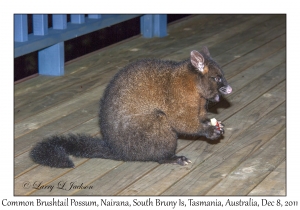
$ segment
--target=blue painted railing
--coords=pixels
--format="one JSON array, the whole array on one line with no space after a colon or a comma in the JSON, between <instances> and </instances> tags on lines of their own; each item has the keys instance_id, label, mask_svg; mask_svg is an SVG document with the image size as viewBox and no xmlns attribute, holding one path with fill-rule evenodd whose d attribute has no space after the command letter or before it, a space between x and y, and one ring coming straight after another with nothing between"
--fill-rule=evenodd
<instances>
[{"instance_id":1,"label":"blue painted railing","mask_svg":"<svg viewBox=\"0 0 300 210\"><path fill-rule=\"evenodd\" d=\"M14 17L14 58L36 51L38 51L38 64L39 74L58 76L64 75L64 43L65 41L118 23L140 16L141 24L141 33L144 37L149 38L156 36L157 37L162 37L167 35L167 15L139 15L135 14L129 15L130 14L122 15L109 15L91 14L87 16L79 14L78 15L72 14L71 17L71 22L67 22L67 14L56 14L52 15L52 28L48 28L48 15L44 14L37 14L33 15L33 33L28 34L28 19L26 14L16 14Z\"/></svg>"}]
</instances>

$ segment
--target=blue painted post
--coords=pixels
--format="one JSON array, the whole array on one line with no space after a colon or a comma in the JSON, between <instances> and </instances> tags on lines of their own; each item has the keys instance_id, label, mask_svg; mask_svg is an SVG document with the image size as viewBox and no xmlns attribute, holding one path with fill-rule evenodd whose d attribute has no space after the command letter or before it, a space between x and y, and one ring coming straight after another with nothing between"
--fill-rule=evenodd
<instances>
[{"instance_id":1,"label":"blue painted post","mask_svg":"<svg viewBox=\"0 0 300 210\"><path fill-rule=\"evenodd\" d=\"M101 19L101 15L99 14L90 14L89 13L88 18L93 19Z\"/></svg>"},{"instance_id":2,"label":"blue painted post","mask_svg":"<svg viewBox=\"0 0 300 210\"><path fill-rule=\"evenodd\" d=\"M33 34L35 35L39 35L43 36L48 34L48 15L34 14L33 17Z\"/></svg>"},{"instance_id":3,"label":"blue painted post","mask_svg":"<svg viewBox=\"0 0 300 210\"><path fill-rule=\"evenodd\" d=\"M67 29L67 15L52 15L52 21L53 29L58 29L60 30Z\"/></svg>"},{"instance_id":4,"label":"blue painted post","mask_svg":"<svg viewBox=\"0 0 300 210\"><path fill-rule=\"evenodd\" d=\"M153 15L143 15L141 18L141 31L142 35L146 38L152 38L153 36Z\"/></svg>"},{"instance_id":5,"label":"blue painted post","mask_svg":"<svg viewBox=\"0 0 300 210\"><path fill-rule=\"evenodd\" d=\"M72 16L71 14L71 23L80 24L84 23L85 21L85 16L83 15L77 15L73 14Z\"/></svg>"},{"instance_id":6,"label":"blue painted post","mask_svg":"<svg viewBox=\"0 0 300 210\"><path fill-rule=\"evenodd\" d=\"M151 38L155 36L158 37L163 37L167 35L167 15L143 15L141 18L141 34L146 38Z\"/></svg>"},{"instance_id":7,"label":"blue painted post","mask_svg":"<svg viewBox=\"0 0 300 210\"><path fill-rule=\"evenodd\" d=\"M144 32L144 15L140 17L140 32L142 36Z\"/></svg>"},{"instance_id":8,"label":"blue painted post","mask_svg":"<svg viewBox=\"0 0 300 210\"><path fill-rule=\"evenodd\" d=\"M17 42L24 42L28 41L28 30L27 15L23 15L17 14L15 15L14 16L14 41Z\"/></svg>"},{"instance_id":9,"label":"blue painted post","mask_svg":"<svg viewBox=\"0 0 300 210\"><path fill-rule=\"evenodd\" d=\"M154 36L158 37L162 37L167 36L167 15L154 15Z\"/></svg>"},{"instance_id":10,"label":"blue painted post","mask_svg":"<svg viewBox=\"0 0 300 210\"><path fill-rule=\"evenodd\" d=\"M59 76L64 75L64 42L60 42L60 43L54 45L47 48L38 52L38 58L39 74L44 75Z\"/></svg>"}]
</instances>

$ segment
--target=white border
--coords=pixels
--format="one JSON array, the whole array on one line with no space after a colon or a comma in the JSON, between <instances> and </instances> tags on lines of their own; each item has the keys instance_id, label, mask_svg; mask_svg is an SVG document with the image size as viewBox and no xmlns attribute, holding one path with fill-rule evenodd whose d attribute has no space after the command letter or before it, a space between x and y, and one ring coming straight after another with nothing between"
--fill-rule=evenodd
<instances>
[{"instance_id":1,"label":"white border","mask_svg":"<svg viewBox=\"0 0 300 210\"><path fill-rule=\"evenodd\" d=\"M112 13L116 14L123 13L179 13L183 14L188 13L204 14L211 13L217 13L228 14L235 13L244 14L255 13L259 14L272 13L276 13L287 14L287 132L287 190L287 197L278 197L282 200L297 200L300 206L298 189L300 188L298 175L300 171L298 162L300 153L298 128L297 121L299 118L299 107L298 103L299 99L299 77L298 73L299 69L299 20L300 22L297 1L284 2L277 0L228 1L220 0L208 1L192 0L178 1L163 1L159 0L143 1L130 1L126 0L110 1L105 1L86 0L81 3L74 0L70 8L70 1L53 0L49 1L32 1L20 0L8 1L2 0L0 4L1 11L0 15L1 37L1 68L2 72L1 83L1 95L3 96L1 104L1 130L4 134L1 139L2 143L1 148L1 191L0 202L5 198L16 200L34 200L34 197L13 197L13 158L12 154L13 150L13 49L13 13L20 13L28 14L33 13L106 13ZM76 198L84 200L90 200L88 197ZM226 197L216 197L220 200L226 200ZM267 199L276 200L277 197L270 197ZM207 197L211 200L215 200L215 197ZM232 199L239 199L239 197L229 197ZM171 197L171 199L179 199L176 197ZM127 197L120 197L121 200ZM200 199L206 199L204 196ZM254 199L259 199L262 197L258 197Z\"/></svg>"}]
</instances>

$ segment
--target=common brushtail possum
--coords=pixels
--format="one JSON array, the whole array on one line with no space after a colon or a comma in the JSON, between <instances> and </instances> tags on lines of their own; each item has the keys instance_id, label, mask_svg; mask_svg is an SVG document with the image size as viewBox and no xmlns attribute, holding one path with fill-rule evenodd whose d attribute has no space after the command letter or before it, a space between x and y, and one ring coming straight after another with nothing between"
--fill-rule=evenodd
<instances>
[{"instance_id":1,"label":"common brushtail possum","mask_svg":"<svg viewBox=\"0 0 300 210\"><path fill-rule=\"evenodd\" d=\"M199 136L205 136L209 139L218 139L223 133L215 126L211 125L210 121L206 116L206 101L219 102L221 94L228 94L232 92L232 88L228 84L220 67L211 57L208 48L204 47L200 52L192 50L189 58L180 62L151 59L144 59L129 64L119 71L109 83L100 102L99 122L102 138L81 134L75 134L51 136L34 146L30 153L31 158L37 163L48 166L61 168L74 167L73 162L69 159L69 155L88 158L101 158L128 161L155 161L159 163L175 163L181 165L185 165L192 162L184 156L176 156L177 139L179 134L185 134Z\"/></svg>"}]
</instances>

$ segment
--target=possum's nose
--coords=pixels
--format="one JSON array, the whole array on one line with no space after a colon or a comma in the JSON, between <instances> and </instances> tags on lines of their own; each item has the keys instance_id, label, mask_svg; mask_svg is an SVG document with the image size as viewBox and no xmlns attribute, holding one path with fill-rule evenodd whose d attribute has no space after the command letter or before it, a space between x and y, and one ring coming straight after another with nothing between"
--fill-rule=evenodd
<instances>
[{"instance_id":1,"label":"possum's nose","mask_svg":"<svg viewBox=\"0 0 300 210\"><path fill-rule=\"evenodd\" d=\"M226 94L230 94L232 91L232 90L231 86L227 85L226 90Z\"/></svg>"},{"instance_id":2,"label":"possum's nose","mask_svg":"<svg viewBox=\"0 0 300 210\"><path fill-rule=\"evenodd\" d=\"M228 85L226 86L224 86L219 89L219 91L223 94L230 94L232 92L232 88Z\"/></svg>"}]
</instances>

